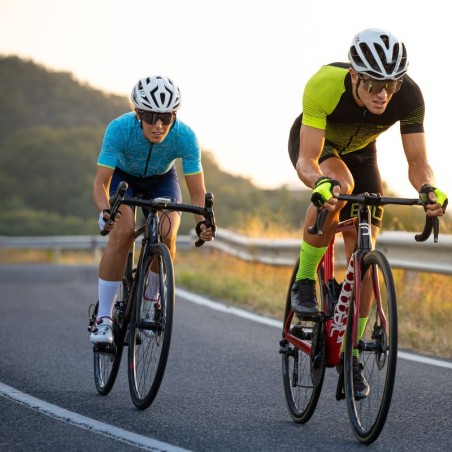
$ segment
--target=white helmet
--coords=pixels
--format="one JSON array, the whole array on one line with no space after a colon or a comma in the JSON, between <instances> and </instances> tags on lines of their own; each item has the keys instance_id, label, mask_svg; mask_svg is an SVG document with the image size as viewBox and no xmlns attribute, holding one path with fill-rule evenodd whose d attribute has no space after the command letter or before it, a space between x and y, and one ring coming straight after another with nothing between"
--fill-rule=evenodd
<instances>
[{"instance_id":1,"label":"white helmet","mask_svg":"<svg viewBox=\"0 0 452 452\"><path fill-rule=\"evenodd\" d=\"M349 53L349 59L353 68L357 73L366 74L373 78L378 80L387 79L395 80L400 78L407 72L408 66L407 52L404 44L395 36L389 32L379 29L366 29L357 34L353 39Z\"/></svg>"},{"instance_id":2,"label":"white helmet","mask_svg":"<svg viewBox=\"0 0 452 452\"><path fill-rule=\"evenodd\" d=\"M137 109L161 113L165 113L174 112L178 110L181 104L181 94L178 87L170 78L163 76L149 76L138 81L132 90L131 95L131 100Z\"/></svg>"}]
</instances>

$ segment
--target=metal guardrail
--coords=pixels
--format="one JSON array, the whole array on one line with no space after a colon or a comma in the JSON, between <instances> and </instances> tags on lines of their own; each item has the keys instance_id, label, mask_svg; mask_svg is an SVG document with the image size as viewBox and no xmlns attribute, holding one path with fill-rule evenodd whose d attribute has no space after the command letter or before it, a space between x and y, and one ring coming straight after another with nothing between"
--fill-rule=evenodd
<instances>
[{"instance_id":1,"label":"metal guardrail","mask_svg":"<svg viewBox=\"0 0 452 452\"><path fill-rule=\"evenodd\" d=\"M379 235L376 247L384 252L392 267L408 270L423 271L445 274L452 274L452 235L440 234L438 243L434 243L432 238L425 242L419 243L414 240L415 232L387 231ZM213 244L213 246L241 259L275 265L293 265L299 255L301 239L274 239L250 238L220 228L217 232L217 237ZM343 240L338 236L335 243L335 261L346 266Z\"/></svg>"},{"instance_id":2,"label":"metal guardrail","mask_svg":"<svg viewBox=\"0 0 452 452\"><path fill-rule=\"evenodd\" d=\"M438 243L434 243L432 239L423 243L414 242L414 232L384 231L379 236L376 247L384 252L393 268L417 271L424 271L445 274L452 274L452 235L440 235ZM299 254L301 239L278 239L252 238L219 228L216 239L207 245L244 260L274 265L289 266L293 265ZM94 255L98 257L105 246L107 237L97 236L54 236L32 237L12 237L0 236L0 248L25 249L48 249L54 251L54 260L58 261L61 250L93 250ZM178 236L177 245L179 249L192 247L194 243L194 234ZM338 237L336 241L335 250L336 262L345 264L344 248L342 239Z\"/></svg>"}]
</instances>

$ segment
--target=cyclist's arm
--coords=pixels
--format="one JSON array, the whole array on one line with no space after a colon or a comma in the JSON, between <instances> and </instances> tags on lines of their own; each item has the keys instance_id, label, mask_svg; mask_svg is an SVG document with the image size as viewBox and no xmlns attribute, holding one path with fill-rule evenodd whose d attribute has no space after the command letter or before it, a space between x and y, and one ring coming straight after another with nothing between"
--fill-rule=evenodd
<instances>
[{"instance_id":1,"label":"cyclist's arm","mask_svg":"<svg viewBox=\"0 0 452 452\"><path fill-rule=\"evenodd\" d=\"M204 206L205 200L205 196L206 192L203 171L198 173L189 175L185 175L185 178L192 204L200 206ZM211 229L206 229L204 224L200 226L202 231L200 237L203 241L208 241L212 240L212 233ZM204 221L204 217L199 215L194 215L195 221L197 225L200 222Z\"/></svg>"},{"instance_id":2,"label":"cyclist's arm","mask_svg":"<svg viewBox=\"0 0 452 452\"><path fill-rule=\"evenodd\" d=\"M408 173L409 179L414 188L419 192L421 187L425 184L434 185L434 175L427 159L426 142L424 133L402 134L402 142L408 166Z\"/></svg>"},{"instance_id":3,"label":"cyclist's arm","mask_svg":"<svg viewBox=\"0 0 452 452\"><path fill-rule=\"evenodd\" d=\"M95 206L99 213L99 227L103 230L110 231L116 223L110 225L105 223L110 217L107 211L110 207L109 200L109 190L110 184L114 170L108 167L98 165L95 178L93 185L93 198Z\"/></svg>"},{"instance_id":4,"label":"cyclist's arm","mask_svg":"<svg viewBox=\"0 0 452 452\"><path fill-rule=\"evenodd\" d=\"M402 142L408 165L408 171L409 179L414 188L419 192L421 191L421 187L426 184L434 186L434 176L433 171L428 161L427 156L425 134L423 133L414 133L410 134L402 134ZM434 216L443 215L443 211L442 206L438 203L426 205L426 211L428 216ZM431 201L436 202L436 197L432 191L429 195Z\"/></svg>"},{"instance_id":5,"label":"cyclist's arm","mask_svg":"<svg viewBox=\"0 0 452 452\"><path fill-rule=\"evenodd\" d=\"M111 180L114 170L108 167L98 165L93 186L93 197L95 206L99 212L110 207L109 204L109 189Z\"/></svg>"},{"instance_id":6,"label":"cyclist's arm","mask_svg":"<svg viewBox=\"0 0 452 452\"><path fill-rule=\"evenodd\" d=\"M298 160L296 166L296 170L299 178L308 188L315 188L315 183L320 177L324 175L321 170L318 161L325 142L325 130L303 125L302 124L300 131L300 144Z\"/></svg>"}]
</instances>

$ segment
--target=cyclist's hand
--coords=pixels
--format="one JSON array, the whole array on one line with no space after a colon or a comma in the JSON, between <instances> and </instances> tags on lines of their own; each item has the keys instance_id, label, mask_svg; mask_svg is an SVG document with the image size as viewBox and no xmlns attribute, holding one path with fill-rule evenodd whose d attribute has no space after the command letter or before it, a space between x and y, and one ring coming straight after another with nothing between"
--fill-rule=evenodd
<instances>
[{"instance_id":1,"label":"cyclist's hand","mask_svg":"<svg viewBox=\"0 0 452 452\"><path fill-rule=\"evenodd\" d=\"M205 222L206 221L201 221L197 223L196 228L196 233L201 240L206 241L213 241L212 228L207 228Z\"/></svg>"},{"instance_id":2,"label":"cyclist's hand","mask_svg":"<svg viewBox=\"0 0 452 452\"><path fill-rule=\"evenodd\" d=\"M448 199L446 194L440 190L428 184L424 184L421 188L419 195L422 202L424 206L427 216L441 216L445 213L448 203Z\"/></svg>"},{"instance_id":3,"label":"cyclist's hand","mask_svg":"<svg viewBox=\"0 0 452 452\"><path fill-rule=\"evenodd\" d=\"M340 193L340 183L336 180L329 178L331 177L322 176L316 181L312 196L311 197L311 202L318 208L323 207L328 210L334 210L336 206L337 202L336 196Z\"/></svg>"},{"instance_id":4,"label":"cyclist's hand","mask_svg":"<svg viewBox=\"0 0 452 452\"><path fill-rule=\"evenodd\" d=\"M109 221L110 219L110 209L103 209L103 210L99 215L98 224L101 231L105 231L110 232L114 227L117 223L118 220L121 216L121 212L118 210L114 221Z\"/></svg>"}]
</instances>

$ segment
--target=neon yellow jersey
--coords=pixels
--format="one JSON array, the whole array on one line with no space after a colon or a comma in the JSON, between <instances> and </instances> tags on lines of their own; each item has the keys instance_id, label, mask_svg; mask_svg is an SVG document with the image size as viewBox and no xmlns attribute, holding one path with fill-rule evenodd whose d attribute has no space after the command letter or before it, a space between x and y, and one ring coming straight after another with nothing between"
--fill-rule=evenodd
<instances>
[{"instance_id":1,"label":"neon yellow jersey","mask_svg":"<svg viewBox=\"0 0 452 452\"><path fill-rule=\"evenodd\" d=\"M343 63L335 63L321 67L317 73L313 75L306 85L303 96L303 110L302 123L308 126L325 130L325 148L335 148L340 154L344 154L363 149L376 140L378 136L394 124L400 121L400 129L402 134L425 132L423 126L425 107L422 93L418 86L408 75L404 76L400 91L393 95L384 112L380 115L373 114L357 104L353 96L349 64Z\"/></svg>"}]
</instances>

